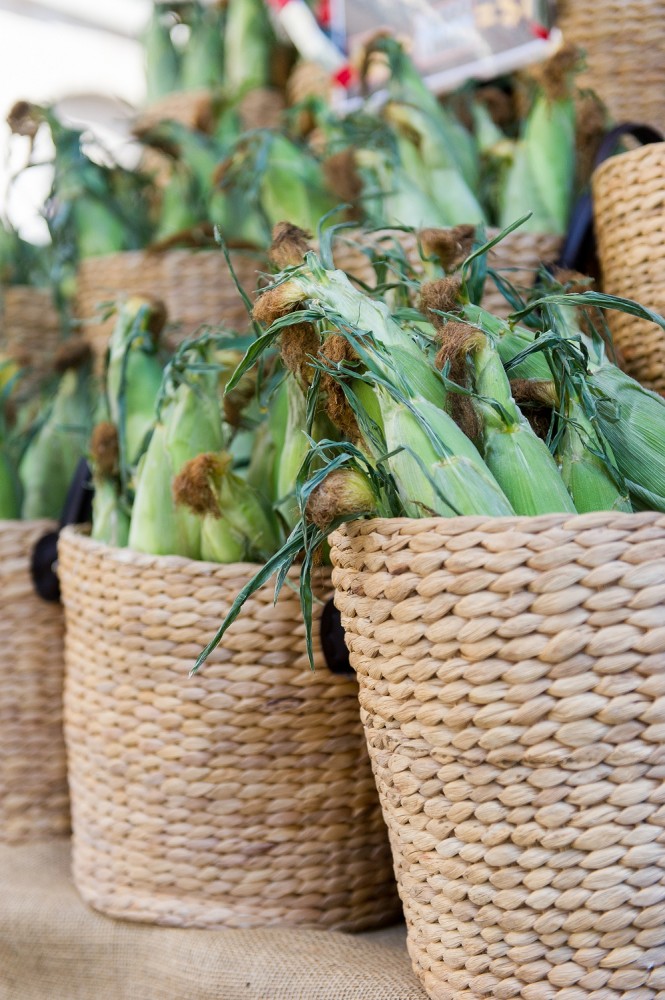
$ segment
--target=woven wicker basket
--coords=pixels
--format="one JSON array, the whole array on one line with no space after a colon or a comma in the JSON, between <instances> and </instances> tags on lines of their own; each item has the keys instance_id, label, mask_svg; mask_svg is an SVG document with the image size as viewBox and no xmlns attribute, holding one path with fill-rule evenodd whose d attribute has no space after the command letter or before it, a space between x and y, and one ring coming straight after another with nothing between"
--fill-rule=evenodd
<instances>
[{"instance_id":1,"label":"woven wicker basket","mask_svg":"<svg viewBox=\"0 0 665 1000\"><path fill-rule=\"evenodd\" d=\"M275 128L279 126L282 113L285 107L285 98L278 90L270 88L256 88L247 92L241 99L238 106L242 127L245 132L254 129Z\"/></svg>"},{"instance_id":2,"label":"woven wicker basket","mask_svg":"<svg viewBox=\"0 0 665 1000\"><path fill-rule=\"evenodd\" d=\"M113 318L104 320L102 305L132 294L143 293L152 295L165 302L169 319L167 338L172 345L179 343L205 325L216 326L222 324L228 329L242 331L247 328L249 320L244 304L220 251L177 249L156 253L132 251L84 259L78 271L76 314L82 324L83 334L92 346L99 364L103 361L113 327ZM262 263L255 254L238 252L232 254L233 265L241 285L251 292L257 284L257 273Z\"/></svg>"},{"instance_id":3,"label":"woven wicker basket","mask_svg":"<svg viewBox=\"0 0 665 1000\"><path fill-rule=\"evenodd\" d=\"M647 123L658 128L665 128L665 66L662 55L665 45L665 0L560 0L557 4L557 21L566 41L572 42L585 51L587 69L579 78L580 86L592 88L606 104L615 120Z\"/></svg>"},{"instance_id":4,"label":"woven wicker basket","mask_svg":"<svg viewBox=\"0 0 665 1000\"><path fill-rule=\"evenodd\" d=\"M659 313L665 313L665 142L650 144L607 160L596 169L592 177L595 228L604 291L633 299ZM665 333L654 324L614 311L608 311L607 318L614 340L623 357L626 370L645 385L665 395Z\"/></svg>"},{"instance_id":5,"label":"woven wicker basket","mask_svg":"<svg viewBox=\"0 0 665 1000\"><path fill-rule=\"evenodd\" d=\"M42 839L69 832L69 819L65 751L62 729L63 645L64 622L61 605L46 602L36 595L29 572L29 562L34 543L55 525L46 521L0 521L0 840L14 844Z\"/></svg>"},{"instance_id":6,"label":"woven wicker basket","mask_svg":"<svg viewBox=\"0 0 665 1000\"><path fill-rule=\"evenodd\" d=\"M205 132L210 132L214 124L213 105L213 96L210 90L203 88L194 90L173 92L149 104L138 113L133 125L134 135L140 135L167 120L175 121L189 128Z\"/></svg>"},{"instance_id":7,"label":"woven wicker basket","mask_svg":"<svg viewBox=\"0 0 665 1000\"><path fill-rule=\"evenodd\" d=\"M488 263L491 268L502 272L507 279L518 288L528 289L533 286L540 264L555 261L562 243L561 238L550 234L537 234L512 232L489 253ZM380 252L382 247L389 249L390 239L399 243L412 266L418 271L422 271L417 238L414 234L395 230L386 230L357 237L345 235L343 231L336 238L333 249L335 265L354 278L372 287L376 282L376 275L369 256L361 248L371 248ZM499 316L507 316L512 309L493 282L488 277L482 304L488 310Z\"/></svg>"},{"instance_id":8,"label":"woven wicker basket","mask_svg":"<svg viewBox=\"0 0 665 1000\"><path fill-rule=\"evenodd\" d=\"M329 72L318 63L304 60L296 64L289 77L286 90L288 103L294 105L310 97L319 97L329 99L331 92L331 77Z\"/></svg>"},{"instance_id":9,"label":"woven wicker basket","mask_svg":"<svg viewBox=\"0 0 665 1000\"><path fill-rule=\"evenodd\" d=\"M492 997L531 1000L655 1000L664 996L665 892L665 515L602 513L579 516L375 520L353 524L332 536L333 579L352 662L359 677L362 715L392 848L408 929L408 946L415 970L432 1000L472 1000Z\"/></svg>"},{"instance_id":10,"label":"woven wicker basket","mask_svg":"<svg viewBox=\"0 0 665 1000\"><path fill-rule=\"evenodd\" d=\"M38 287L16 285L4 289L1 296L0 341L3 349L9 352L27 352L30 357L30 371L22 380L19 389L19 395L30 393L51 373L55 353L61 341L61 323L50 290Z\"/></svg>"},{"instance_id":11,"label":"woven wicker basket","mask_svg":"<svg viewBox=\"0 0 665 1000\"><path fill-rule=\"evenodd\" d=\"M297 594L287 586L275 607L270 586L259 593L201 671L190 680L187 676L198 652L210 638L252 568L246 564L223 566L172 557L148 556L91 541L76 528L61 534L59 566L67 622L65 716L72 804L74 880L86 902L112 916L171 925L209 927L283 924L360 930L390 922L399 911L388 842L359 717L356 679L331 674L317 649L318 669L309 670Z\"/></svg>"}]
</instances>

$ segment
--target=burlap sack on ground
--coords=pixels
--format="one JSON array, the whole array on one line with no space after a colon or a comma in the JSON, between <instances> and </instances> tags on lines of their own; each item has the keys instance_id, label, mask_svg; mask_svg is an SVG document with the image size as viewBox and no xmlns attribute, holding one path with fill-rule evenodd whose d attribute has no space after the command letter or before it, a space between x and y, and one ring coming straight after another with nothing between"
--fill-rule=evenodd
<instances>
[{"instance_id":1,"label":"burlap sack on ground","mask_svg":"<svg viewBox=\"0 0 665 1000\"><path fill-rule=\"evenodd\" d=\"M405 946L405 931L402 926L358 936L332 932L270 929L212 931L169 929L110 920L88 909L79 899L69 876L69 844L65 840L17 847L0 846L0 1000L425 1000L426 996L415 980Z\"/></svg>"}]
</instances>

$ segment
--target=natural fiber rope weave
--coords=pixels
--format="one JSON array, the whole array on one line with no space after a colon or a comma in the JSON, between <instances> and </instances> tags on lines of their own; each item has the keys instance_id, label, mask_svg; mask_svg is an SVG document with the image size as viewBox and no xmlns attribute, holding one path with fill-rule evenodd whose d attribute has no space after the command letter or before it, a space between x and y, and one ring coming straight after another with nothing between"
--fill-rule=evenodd
<instances>
[{"instance_id":1,"label":"natural fiber rope weave","mask_svg":"<svg viewBox=\"0 0 665 1000\"><path fill-rule=\"evenodd\" d=\"M363 721L391 841L415 971L433 1000L521 997L528 1000L652 1000L665 994L665 515L602 513L579 516L373 520L346 526L331 537L336 599L359 682Z\"/></svg>"},{"instance_id":2,"label":"natural fiber rope weave","mask_svg":"<svg viewBox=\"0 0 665 1000\"><path fill-rule=\"evenodd\" d=\"M18 387L20 397L36 390L46 377L51 374L54 356L61 341L61 324L50 290L37 287L16 285L4 289L0 296L0 307L1 311L0 326L2 347L10 353L24 351L30 355L30 368Z\"/></svg>"},{"instance_id":3,"label":"natural fiber rope weave","mask_svg":"<svg viewBox=\"0 0 665 1000\"><path fill-rule=\"evenodd\" d=\"M386 229L375 233L347 236L340 234L334 242L334 265L352 277L372 287L376 285L376 274L371 262L371 256L362 250L373 249L380 260L383 250L388 254L397 242L405 254L409 263L418 273L422 274L422 264L416 234ZM549 234L538 234L514 232L507 235L488 255L488 266L498 271L517 288L529 289L534 285L539 265L556 260L561 244L560 237ZM507 316L512 308L489 276L482 301L482 306L498 316Z\"/></svg>"},{"instance_id":4,"label":"natural fiber rope weave","mask_svg":"<svg viewBox=\"0 0 665 1000\"><path fill-rule=\"evenodd\" d=\"M189 670L255 567L243 563L227 566L118 550L90 540L78 530L67 529L61 534L59 566L67 622L65 713L72 805L74 880L85 901L108 915L175 926L232 927L281 924L360 930L389 923L399 911L389 847L359 717L356 679L331 674L316 648L317 670L308 668L298 595L288 584L274 607L272 586L257 593L200 673L189 679Z\"/></svg>"},{"instance_id":5,"label":"natural fiber rope weave","mask_svg":"<svg viewBox=\"0 0 665 1000\"><path fill-rule=\"evenodd\" d=\"M327 100L330 98L332 88L330 73L318 63L301 59L294 67L288 79L286 90L288 102L291 106L311 97L320 97Z\"/></svg>"},{"instance_id":6,"label":"natural fiber rope weave","mask_svg":"<svg viewBox=\"0 0 665 1000\"><path fill-rule=\"evenodd\" d=\"M609 159L595 171L592 178L595 228L604 289L608 293L632 299L660 314L665 312L665 143L653 143ZM608 311L606 315L612 334L628 372L650 389L665 394L665 332L654 324L616 311Z\"/></svg>"},{"instance_id":7,"label":"natural fiber rope weave","mask_svg":"<svg viewBox=\"0 0 665 1000\"><path fill-rule=\"evenodd\" d=\"M149 294L163 301L168 311L167 341L174 345L195 334L200 327L207 325L215 327L223 324L226 329L244 331L249 322L245 306L220 251L178 249L161 252L128 251L101 257L92 257L81 261L78 274L76 315L82 323L83 334L93 347L99 367L102 363L113 327L113 318L102 320L103 304L119 300L134 294ZM261 263L256 254L232 252L232 262L241 285L249 292L254 290Z\"/></svg>"},{"instance_id":8,"label":"natural fiber rope weave","mask_svg":"<svg viewBox=\"0 0 665 1000\"><path fill-rule=\"evenodd\" d=\"M39 537L56 527L49 521L0 521L0 775L0 841L16 844L66 833L69 829L69 819L65 751L62 728L63 644L64 620L60 605L44 601L34 591L29 569L32 548Z\"/></svg>"},{"instance_id":9,"label":"natural fiber rope weave","mask_svg":"<svg viewBox=\"0 0 665 1000\"><path fill-rule=\"evenodd\" d=\"M557 4L557 21L565 40L579 46L585 53L586 70L578 77L580 86L594 90L608 107L614 120L646 123L661 129L665 128L665 67L662 56L665 45L665 0L560 0Z\"/></svg>"}]
</instances>

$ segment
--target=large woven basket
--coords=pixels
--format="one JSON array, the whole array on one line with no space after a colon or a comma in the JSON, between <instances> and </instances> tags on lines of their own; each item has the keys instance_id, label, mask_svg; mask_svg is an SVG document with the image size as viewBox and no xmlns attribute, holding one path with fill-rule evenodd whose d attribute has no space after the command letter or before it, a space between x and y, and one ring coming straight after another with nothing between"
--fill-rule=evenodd
<instances>
[{"instance_id":1,"label":"large woven basket","mask_svg":"<svg viewBox=\"0 0 665 1000\"><path fill-rule=\"evenodd\" d=\"M60 605L43 601L34 591L29 569L32 549L36 541L55 526L48 521L0 521L0 840L14 844L42 839L69 832L69 819L65 751L62 726L63 648L64 619Z\"/></svg>"},{"instance_id":2,"label":"large woven basket","mask_svg":"<svg viewBox=\"0 0 665 1000\"><path fill-rule=\"evenodd\" d=\"M65 713L72 805L74 880L86 902L110 916L172 925L209 927L283 924L361 930L390 922L399 911L389 847L359 716L356 679L330 673L316 648L317 670L309 670L297 594L287 586L275 607L271 587L260 591L197 676L187 674L254 567L243 564L224 566L173 557L148 556L91 541L78 529L66 529L60 537L59 568L67 623Z\"/></svg>"},{"instance_id":3,"label":"large woven basket","mask_svg":"<svg viewBox=\"0 0 665 1000\"><path fill-rule=\"evenodd\" d=\"M655 1000L664 996L665 892L665 515L635 514L550 515L541 517L370 520L350 526L332 535L333 580L352 661L359 679L362 716L391 842L408 928L408 946L415 970L432 1000L521 997L525 1000Z\"/></svg>"},{"instance_id":4,"label":"large woven basket","mask_svg":"<svg viewBox=\"0 0 665 1000\"><path fill-rule=\"evenodd\" d=\"M609 159L597 168L592 177L595 229L604 290L609 293L633 299L659 313L665 313L665 142L650 144ZM665 333L656 325L616 311L608 311L607 317L612 334L628 372L649 388L665 395Z\"/></svg>"},{"instance_id":5,"label":"large woven basket","mask_svg":"<svg viewBox=\"0 0 665 1000\"><path fill-rule=\"evenodd\" d=\"M19 388L20 394L31 393L53 371L53 359L61 340L61 325L59 316L49 289L30 286L17 285L6 287L0 296L0 345L10 353L23 351L29 355L30 367Z\"/></svg>"},{"instance_id":6,"label":"large woven basket","mask_svg":"<svg viewBox=\"0 0 665 1000\"><path fill-rule=\"evenodd\" d=\"M488 255L488 266L500 273L517 288L527 290L534 285L539 267L544 263L551 263L556 259L562 242L561 238L552 234L535 234L516 231L507 235ZM336 238L333 249L335 265L352 277L372 287L376 284L376 274L371 262L371 256L363 250L372 250L380 257L383 248L389 253L391 242L398 243L416 272L423 273L416 234L395 230L384 230L374 233L353 236L353 229L350 236L341 232ZM507 316L512 308L491 279L487 278L482 305L497 316Z\"/></svg>"},{"instance_id":7,"label":"large woven basket","mask_svg":"<svg viewBox=\"0 0 665 1000\"><path fill-rule=\"evenodd\" d=\"M207 325L241 331L246 329L249 321L246 309L220 250L173 249L161 252L131 251L84 259L78 271L76 314L82 325L83 334L92 346L99 364L104 357L113 327L113 318L104 319L104 306L130 295L140 293L149 294L163 301L167 308L169 320L167 338L172 346L195 334L200 327ZM261 262L254 253L235 251L232 255L232 262L241 285L249 292L255 289Z\"/></svg>"},{"instance_id":8,"label":"large woven basket","mask_svg":"<svg viewBox=\"0 0 665 1000\"><path fill-rule=\"evenodd\" d=\"M573 43L585 51L586 70L579 78L580 85L594 90L605 103L616 121L644 122L658 128L665 128L665 66L662 55L665 45L665 0L557 0L557 21L565 40Z\"/></svg>"}]
</instances>

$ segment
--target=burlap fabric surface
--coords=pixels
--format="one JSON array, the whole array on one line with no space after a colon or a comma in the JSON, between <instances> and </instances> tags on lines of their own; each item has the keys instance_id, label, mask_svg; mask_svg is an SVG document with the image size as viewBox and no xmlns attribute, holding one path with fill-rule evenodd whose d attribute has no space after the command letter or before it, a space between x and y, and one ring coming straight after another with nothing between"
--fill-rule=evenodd
<instances>
[{"instance_id":1,"label":"burlap fabric surface","mask_svg":"<svg viewBox=\"0 0 665 1000\"><path fill-rule=\"evenodd\" d=\"M69 877L69 844L64 840L19 847L0 846L0 1000L426 1000L411 971L402 926L360 935L347 935L339 932L273 929L209 931L160 928L111 920L88 909L80 900Z\"/></svg>"}]
</instances>

